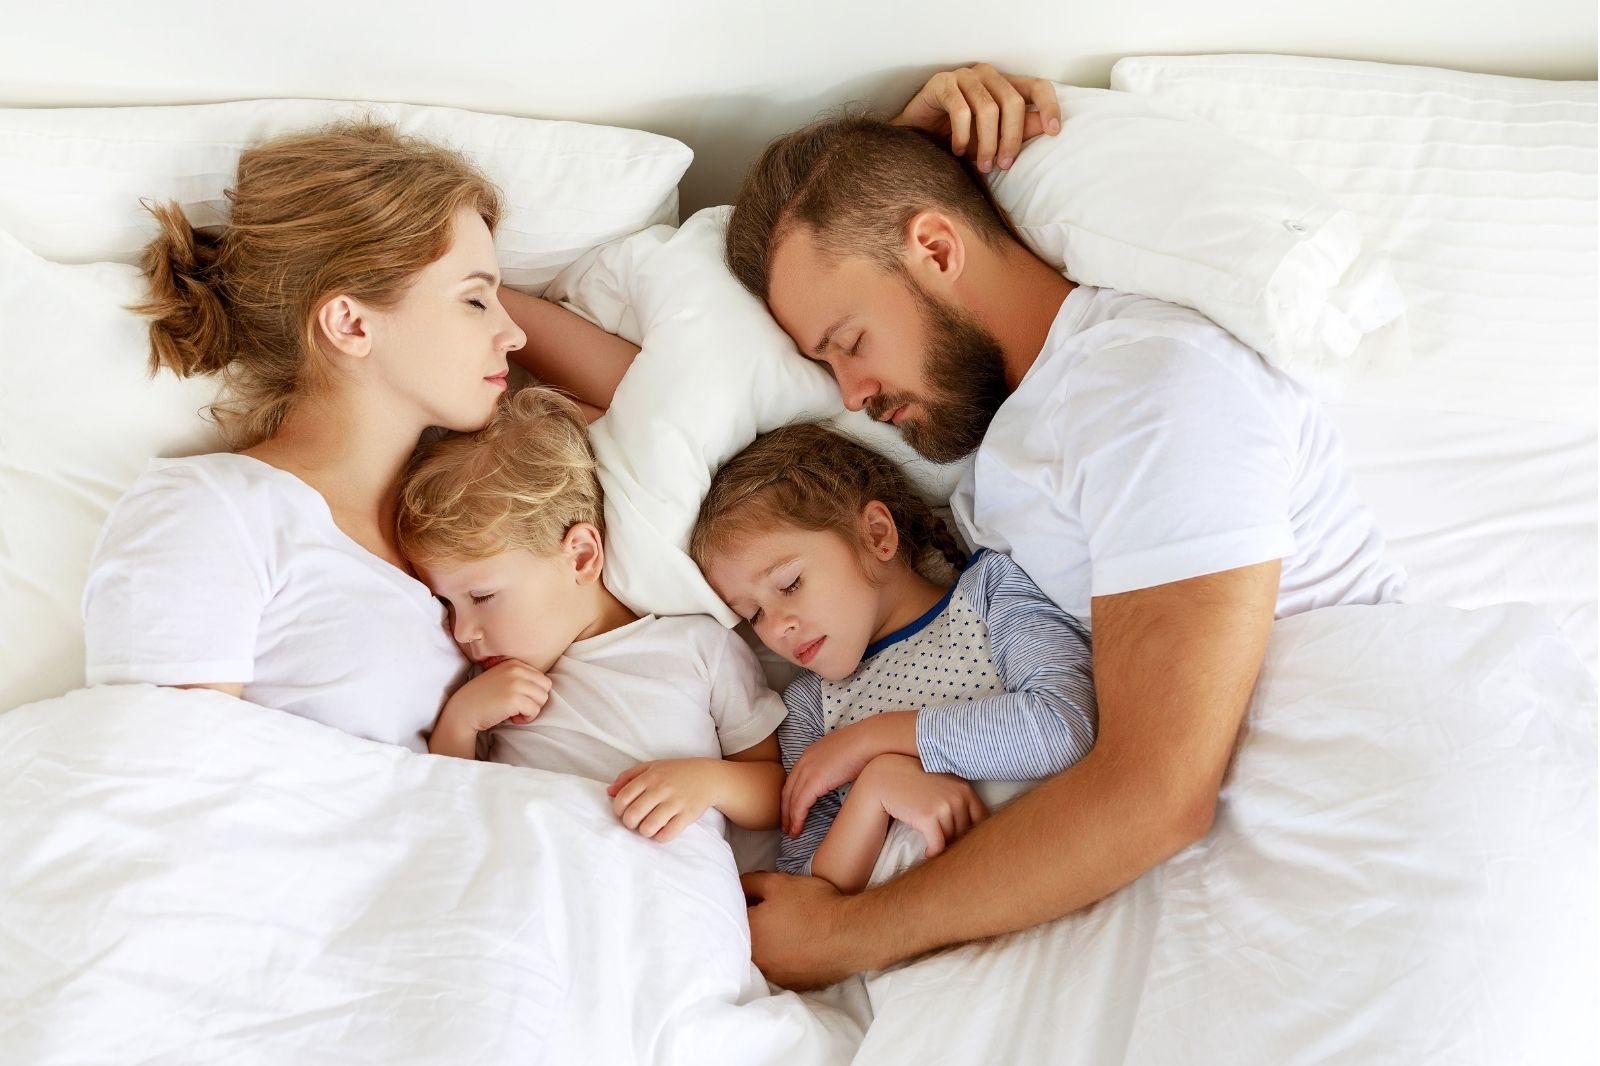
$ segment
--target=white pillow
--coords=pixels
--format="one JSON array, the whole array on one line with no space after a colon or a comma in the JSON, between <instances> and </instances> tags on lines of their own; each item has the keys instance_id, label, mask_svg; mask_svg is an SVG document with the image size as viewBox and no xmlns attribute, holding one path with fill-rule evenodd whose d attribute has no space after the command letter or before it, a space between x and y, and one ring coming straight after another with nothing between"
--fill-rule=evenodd
<instances>
[{"instance_id":1,"label":"white pillow","mask_svg":"<svg viewBox=\"0 0 1600 1066\"><path fill-rule=\"evenodd\" d=\"M1355 215L1368 240L1384 242L1406 297L1413 357L1405 372L1353 382L1344 399L1410 411L1462 412L1593 427L1597 418L1596 83L1543 81L1376 63L1277 56L1224 56L1123 58L1112 71L1112 85L1166 106L1182 108L1295 166Z\"/></svg>"},{"instance_id":2,"label":"white pillow","mask_svg":"<svg viewBox=\"0 0 1600 1066\"><path fill-rule=\"evenodd\" d=\"M1152 296L1199 310L1283 369L1331 386L1352 369L1404 362L1403 304L1381 247L1364 247L1356 220L1295 168L1182 111L1122 93L1057 85L1063 120L1059 136L1036 138L1025 146L1013 167L988 178L995 196L1033 251L1080 283Z\"/></svg>"},{"instance_id":3,"label":"white pillow","mask_svg":"<svg viewBox=\"0 0 1600 1066\"><path fill-rule=\"evenodd\" d=\"M862 412L845 413L837 387L821 368L804 360L762 304L737 282L723 265L724 233L731 207L703 209L676 230L662 225L590 253L554 281L546 294L643 347L618 389L608 414L590 427L607 502L607 586L634 610L659 614L709 613L731 627L737 620L706 583L685 551L700 504L715 470L762 433L796 420L832 419L837 429L898 460L931 503L946 503L963 465L936 465L918 457L893 428L875 422Z\"/></svg>"},{"instance_id":4,"label":"white pillow","mask_svg":"<svg viewBox=\"0 0 1600 1066\"><path fill-rule=\"evenodd\" d=\"M110 508L154 456L174 456L220 450L220 439L199 413L213 398L217 383L206 379L180 380L164 370L153 378L147 374L147 322L124 309L145 297L143 279L136 267L119 264L69 266L43 261L0 230L0 514L0 711L82 686L84 674L80 600L93 545Z\"/></svg>"},{"instance_id":5,"label":"white pillow","mask_svg":"<svg viewBox=\"0 0 1600 1066\"><path fill-rule=\"evenodd\" d=\"M365 114L394 124L403 132L457 148L474 160L503 192L506 209L495 239L506 282L524 290L539 291L554 275L588 249L658 222L677 222L677 185L692 159L692 151L676 140L640 131L561 121L548 121L401 104L314 100L256 100L192 106L59 109L0 109L0 226L42 257L62 262L135 261L156 228L139 199L178 200L196 226L222 222L228 207L222 191L233 182L240 151L265 137Z\"/></svg>"}]
</instances>

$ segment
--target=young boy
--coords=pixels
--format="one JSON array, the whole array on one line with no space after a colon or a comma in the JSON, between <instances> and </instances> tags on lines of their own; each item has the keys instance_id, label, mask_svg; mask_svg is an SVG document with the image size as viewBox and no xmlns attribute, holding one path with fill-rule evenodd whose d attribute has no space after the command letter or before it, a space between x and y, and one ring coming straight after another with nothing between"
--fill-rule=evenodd
<instances>
[{"instance_id":1,"label":"young boy","mask_svg":"<svg viewBox=\"0 0 1600 1066\"><path fill-rule=\"evenodd\" d=\"M508 398L483 431L448 436L421 449L403 479L398 517L400 546L424 582L447 607L454 638L481 670L448 700L429 739L431 753L477 758L480 733L488 732L487 759L605 781L622 824L663 843L713 809L746 829L774 828L784 776L774 730L785 714L781 699L766 686L754 655L736 635L708 617L638 617L604 586L603 499L583 418L575 403L549 388L529 387Z\"/></svg>"}]
</instances>

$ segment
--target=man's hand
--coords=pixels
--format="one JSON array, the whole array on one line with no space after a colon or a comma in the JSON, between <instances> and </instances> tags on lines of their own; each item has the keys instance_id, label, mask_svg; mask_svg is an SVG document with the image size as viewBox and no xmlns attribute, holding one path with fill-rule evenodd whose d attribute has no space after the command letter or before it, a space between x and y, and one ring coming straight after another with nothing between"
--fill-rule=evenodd
<instances>
[{"instance_id":1,"label":"man's hand","mask_svg":"<svg viewBox=\"0 0 1600 1066\"><path fill-rule=\"evenodd\" d=\"M548 700L551 684L547 675L518 660L506 659L466 682L447 702L429 740L429 752L473 759L477 734L506 722L525 724L536 719Z\"/></svg>"},{"instance_id":2,"label":"man's hand","mask_svg":"<svg viewBox=\"0 0 1600 1066\"><path fill-rule=\"evenodd\" d=\"M690 758L657 761L638 764L622 772L606 790L613 800L613 810L624 826L660 843L669 842L701 817L717 800L722 762L716 759Z\"/></svg>"},{"instance_id":3,"label":"man's hand","mask_svg":"<svg viewBox=\"0 0 1600 1066\"><path fill-rule=\"evenodd\" d=\"M862 772L851 795L860 789L891 818L910 825L922 835L926 844L925 857L932 858L986 817L988 810L969 782L953 774L928 774L916 758L897 754L886 754L874 758Z\"/></svg>"},{"instance_id":4,"label":"man's hand","mask_svg":"<svg viewBox=\"0 0 1600 1066\"><path fill-rule=\"evenodd\" d=\"M848 782L856 781L869 762L881 754L892 753L916 756L916 711L894 711L883 713L843 727L818 739L806 748L787 776L781 799L781 824L787 835L796 836L802 831L809 811L818 798Z\"/></svg>"},{"instance_id":5,"label":"man's hand","mask_svg":"<svg viewBox=\"0 0 1600 1066\"><path fill-rule=\"evenodd\" d=\"M952 153L971 159L981 173L989 173L997 163L1001 170L1009 169L1026 141L1041 134L1054 135L1061 129L1060 109L1053 84L1047 79L1003 74L988 63L934 74L890 124L911 126L949 139Z\"/></svg>"},{"instance_id":6,"label":"man's hand","mask_svg":"<svg viewBox=\"0 0 1600 1066\"><path fill-rule=\"evenodd\" d=\"M863 970L876 967L875 961L854 955L850 938L837 938L839 916L850 901L831 884L818 877L797 877L767 872L754 872L740 878L749 904L747 911L752 938L753 960L768 979L788 989L801 990L824 987Z\"/></svg>"}]
</instances>

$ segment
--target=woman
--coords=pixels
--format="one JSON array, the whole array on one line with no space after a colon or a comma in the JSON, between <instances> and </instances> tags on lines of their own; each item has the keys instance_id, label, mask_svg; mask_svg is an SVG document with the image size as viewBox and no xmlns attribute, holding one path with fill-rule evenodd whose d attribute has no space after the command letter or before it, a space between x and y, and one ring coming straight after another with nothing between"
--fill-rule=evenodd
<instances>
[{"instance_id":1,"label":"woman","mask_svg":"<svg viewBox=\"0 0 1600 1066\"><path fill-rule=\"evenodd\" d=\"M193 231L175 205L153 208L162 230L146 251L152 363L182 374L221 374L227 391L214 412L235 452L153 462L114 510L97 546L85 600L88 683L138 682L215 689L366 737L422 750L440 706L461 678L465 663L441 623L441 606L407 568L394 542L395 486L422 432L432 425L466 431L484 425L505 390L508 356L569 388L598 415L637 349L550 303L500 289L491 233L501 211L497 190L459 154L359 122L281 138L254 147L241 156L229 224L214 238Z\"/></svg>"}]
</instances>

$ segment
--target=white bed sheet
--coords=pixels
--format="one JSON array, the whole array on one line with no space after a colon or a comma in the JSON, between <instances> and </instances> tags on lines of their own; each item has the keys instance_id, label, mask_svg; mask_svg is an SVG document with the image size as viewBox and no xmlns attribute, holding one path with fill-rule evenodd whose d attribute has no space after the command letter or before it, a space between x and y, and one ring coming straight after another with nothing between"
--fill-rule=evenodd
<instances>
[{"instance_id":1,"label":"white bed sheet","mask_svg":"<svg viewBox=\"0 0 1600 1066\"><path fill-rule=\"evenodd\" d=\"M1212 832L1205 839L1089 909L1039 928L942 953L866 979L875 1016L855 1061L860 1064L1118 1066L1227 1063L1231 1066L1580 1066L1600 1055L1596 1032L1595 695L1591 677L1539 611L1522 604L1465 612L1433 605L1330 608L1278 622Z\"/></svg>"}]
</instances>

